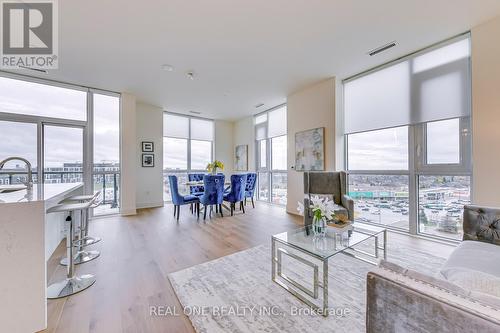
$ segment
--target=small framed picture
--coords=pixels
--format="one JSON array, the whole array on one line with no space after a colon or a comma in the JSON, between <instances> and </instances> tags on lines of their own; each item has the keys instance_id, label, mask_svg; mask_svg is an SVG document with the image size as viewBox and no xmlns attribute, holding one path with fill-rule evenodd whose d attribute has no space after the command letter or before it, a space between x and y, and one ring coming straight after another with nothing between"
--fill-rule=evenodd
<instances>
[{"instance_id":1,"label":"small framed picture","mask_svg":"<svg viewBox=\"0 0 500 333\"><path fill-rule=\"evenodd\" d=\"M154 167L154 154L142 154L142 167Z\"/></svg>"},{"instance_id":2,"label":"small framed picture","mask_svg":"<svg viewBox=\"0 0 500 333\"><path fill-rule=\"evenodd\" d=\"M149 142L143 141L142 144L142 152L154 152L154 144L153 142Z\"/></svg>"}]
</instances>

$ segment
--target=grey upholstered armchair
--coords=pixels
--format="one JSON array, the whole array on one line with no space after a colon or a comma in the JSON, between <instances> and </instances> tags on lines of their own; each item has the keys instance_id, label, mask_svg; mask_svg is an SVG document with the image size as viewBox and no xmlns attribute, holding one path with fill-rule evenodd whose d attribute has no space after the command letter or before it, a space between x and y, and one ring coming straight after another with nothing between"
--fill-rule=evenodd
<instances>
[{"instance_id":1,"label":"grey upholstered armchair","mask_svg":"<svg viewBox=\"0 0 500 333\"><path fill-rule=\"evenodd\" d=\"M464 207L463 222L463 240L468 240L481 241L500 245L500 209L496 208L482 207L474 205L467 205Z\"/></svg>"},{"instance_id":2,"label":"grey upholstered armchair","mask_svg":"<svg viewBox=\"0 0 500 333\"><path fill-rule=\"evenodd\" d=\"M347 188L347 175L343 170L338 172L304 172L304 224L309 226L312 222L312 214L309 208L310 197L317 195L325 195L333 198L333 201L339 206L338 212L341 213L346 214L350 220L354 220L354 201L346 194Z\"/></svg>"}]
</instances>

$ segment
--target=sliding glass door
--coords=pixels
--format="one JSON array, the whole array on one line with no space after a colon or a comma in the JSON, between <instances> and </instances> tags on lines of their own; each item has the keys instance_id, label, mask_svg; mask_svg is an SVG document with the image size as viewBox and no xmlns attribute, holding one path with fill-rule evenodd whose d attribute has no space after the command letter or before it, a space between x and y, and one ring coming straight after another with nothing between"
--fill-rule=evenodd
<instances>
[{"instance_id":1,"label":"sliding glass door","mask_svg":"<svg viewBox=\"0 0 500 333\"><path fill-rule=\"evenodd\" d=\"M44 153L44 183L48 184L71 183L83 182L83 128L66 126L51 125L43 124L43 131Z\"/></svg>"},{"instance_id":2,"label":"sliding glass door","mask_svg":"<svg viewBox=\"0 0 500 333\"><path fill-rule=\"evenodd\" d=\"M51 184L85 182L85 192L101 191L102 205L93 212L100 215L119 212L119 195L120 145L119 141L120 127L120 98L119 94L33 78L19 77L15 75L3 73L0 76L0 139L2 143L0 147L0 160L14 155L28 159L31 163L34 180L37 184ZM0 172L0 185L26 182L27 171L21 161L11 161Z\"/></svg>"}]
</instances>

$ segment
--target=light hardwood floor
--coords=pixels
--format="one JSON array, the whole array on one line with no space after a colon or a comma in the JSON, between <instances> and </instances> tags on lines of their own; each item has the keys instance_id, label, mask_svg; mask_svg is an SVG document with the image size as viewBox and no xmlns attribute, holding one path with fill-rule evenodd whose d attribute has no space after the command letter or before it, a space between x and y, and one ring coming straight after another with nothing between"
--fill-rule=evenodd
<instances>
[{"instance_id":1,"label":"light hardwood floor","mask_svg":"<svg viewBox=\"0 0 500 333\"><path fill-rule=\"evenodd\" d=\"M173 216L173 208L170 204L162 208L140 210L136 216L126 217L112 217L96 219L91 222L91 234L102 237L103 241L91 247L101 251L101 257L91 262L77 266L77 274L91 273L96 275L97 281L94 286L76 295L63 299L48 301L48 329L43 332L74 333L101 332L105 333L122 332L194 332L189 319L183 315L157 317L149 315L149 307L155 305L175 306L180 309L180 305L168 279L167 274L239 251L269 242L271 235L297 227L302 221L300 217L287 214L283 208L257 202L255 210L248 204L245 215L238 211L232 218L227 212L223 218L202 219L198 220L190 214L188 206L182 207L180 219L177 223ZM405 245L427 250L431 249L436 254L447 258L453 247L390 232L389 240L403 241ZM64 277L66 269L58 264L60 257L64 255L65 246L62 242L49 261L47 271L49 284Z\"/></svg>"}]
</instances>

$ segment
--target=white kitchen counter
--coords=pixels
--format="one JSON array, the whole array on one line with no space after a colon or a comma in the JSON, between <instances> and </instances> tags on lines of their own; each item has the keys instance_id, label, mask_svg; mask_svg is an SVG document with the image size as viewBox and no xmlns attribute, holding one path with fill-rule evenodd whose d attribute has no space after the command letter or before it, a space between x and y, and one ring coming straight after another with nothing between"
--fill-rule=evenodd
<instances>
[{"instance_id":1,"label":"white kitchen counter","mask_svg":"<svg viewBox=\"0 0 500 333\"><path fill-rule=\"evenodd\" d=\"M83 186L83 183L62 183L58 184L44 184L40 190L37 185L33 185L32 195L28 195L27 189L20 190L12 192L0 193L0 204L5 203L31 202L36 201L51 201L56 198L60 197L64 197L68 192L72 192L76 189Z\"/></svg>"},{"instance_id":2,"label":"white kitchen counter","mask_svg":"<svg viewBox=\"0 0 500 333\"><path fill-rule=\"evenodd\" d=\"M0 298L3 304L9 304L0 313L1 331L10 332L35 332L45 329L47 321L46 283L46 262L64 236L64 222L66 217L64 213L46 214L47 208L54 206L67 197L83 193L83 183L70 183L66 184L46 184L41 188L34 186L31 196L26 189L7 193L0 193L0 265L2 273L0 275Z\"/></svg>"}]
</instances>

